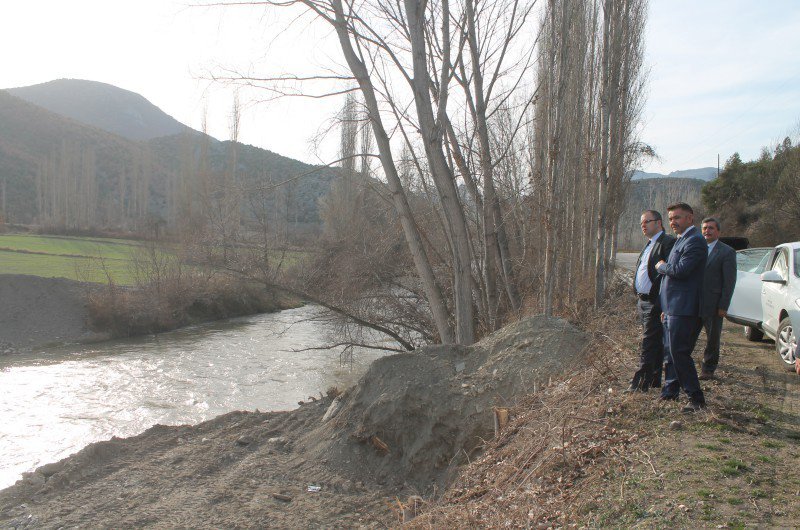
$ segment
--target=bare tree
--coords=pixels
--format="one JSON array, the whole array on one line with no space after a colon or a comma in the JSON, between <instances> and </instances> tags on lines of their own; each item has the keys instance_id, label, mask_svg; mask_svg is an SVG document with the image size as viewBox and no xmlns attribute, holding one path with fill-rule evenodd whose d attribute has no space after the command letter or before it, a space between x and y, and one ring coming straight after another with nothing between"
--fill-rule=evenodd
<instances>
[{"instance_id":1,"label":"bare tree","mask_svg":"<svg viewBox=\"0 0 800 530\"><path fill-rule=\"evenodd\" d=\"M439 341L470 344L483 332L495 329L522 306L519 275L541 287L541 308L549 314L575 303L579 294L576 284L587 278L596 303L601 303L614 246L612 240L635 153L633 133L641 101L641 43L645 0L547 0L538 35L532 26L533 2L524 0L398 1L287 0L249 3L272 7L299 6L334 29L348 72L306 76L253 77L235 76L229 79L259 84L279 95L302 95L303 89L287 90L286 82L356 82L375 145L385 189L376 192L393 206ZM341 155L344 175L355 174L357 132L343 119ZM370 173L363 121L360 117L362 176ZM357 196L341 185L339 201ZM349 93L351 88L332 87L330 94Z\"/></svg>"}]
</instances>

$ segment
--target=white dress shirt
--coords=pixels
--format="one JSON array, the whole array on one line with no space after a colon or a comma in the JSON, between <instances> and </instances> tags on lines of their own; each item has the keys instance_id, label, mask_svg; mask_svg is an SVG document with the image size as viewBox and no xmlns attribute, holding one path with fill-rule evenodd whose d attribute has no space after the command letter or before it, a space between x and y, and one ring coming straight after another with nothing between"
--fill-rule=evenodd
<instances>
[{"instance_id":1,"label":"white dress shirt","mask_svg":"<svg viewBox=\"0 0 800 530\"><path fill-rule=\"evenodd\" d=\"M718 240L714 240L712 243L708 244L708 256L711 253Z\"/></svg>"},{"instance_id":2,"label":"white dress shirt","mask_svg":"<svg viewBox=\"0 0 800 530\"><path fill-rule=\"evenodd\" d=\"M663 232L663 229L653 236L649 241L641 256L641 261L637 270L636 275L635 284L637 292L641 294L649 294L652 284L647 271L647 267L650 255L656 242Z\"/></svg>"}]
</instances>

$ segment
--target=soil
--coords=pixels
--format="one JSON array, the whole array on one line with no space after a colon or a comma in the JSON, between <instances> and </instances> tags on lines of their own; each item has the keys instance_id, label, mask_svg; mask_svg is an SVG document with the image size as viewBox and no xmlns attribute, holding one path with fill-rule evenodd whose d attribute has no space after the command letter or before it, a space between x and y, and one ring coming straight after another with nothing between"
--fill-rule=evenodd
<instances>
[{"instance_id":1,"label":"soil","mask_svg":"<svg viewBox=\"0 0 800 530\"><path fill-rule=\"evenodd\" d=\"M50 343L82 341L100 337L89 330L87 323L88 316L86 301L87 284L62 278L47 278L23 275L0 275L0 355L24 351Z\"/></svg>"},{"instance_id":2,"label":"soil","mask_svg":"<svg viewBox=\"0 0 800 530\"><path fill-rule=\"evenodd\" d=\"M291 412L234 412L196 426L156 426L136 437L95 443L63 461L43 466L0 493L0 527L23 528L98 527L330 527L387 526L397 522L403 501L415 494L434 498L463 465L479 456L494 435L494 407L513 407L521 398L582 365L589 336L563 320L540 316L524 319L470 347L430 347L411 353L388 356L376 361L356 386L337 396L336 390Z\"/></svg>"},{"instance_id":3,"label":"soil","mask_svg":"<svg viewBox=\"0 0 800 530\"><path fill-rule=\"evenodd\" d=\"M584 370L568 374L512 409L510 425L489 443L483 455L467 466L441 499L430 502L410 526L417 528L556 528L560 527L691 528L797 527L800 515L800 470L795 450L800 439L800 379L778 358L772 342L747 342L740 326L725 324L720 364L714 380L702 382L709 408L691 415L679 411L685 402L659 402L657 392L626 394L622 393L635 369L639 332L630 296L612 302L586 324L593 336L592 349ZM697 361L705 345L702 337L693 355Z\"/></svg>"}]
</instances>

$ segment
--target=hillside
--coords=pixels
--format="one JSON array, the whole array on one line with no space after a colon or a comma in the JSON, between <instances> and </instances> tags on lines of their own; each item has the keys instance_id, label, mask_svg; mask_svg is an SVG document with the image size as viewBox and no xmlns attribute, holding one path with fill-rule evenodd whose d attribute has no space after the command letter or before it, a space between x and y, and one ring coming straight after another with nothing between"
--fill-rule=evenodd
<instances>
[{"instance_id":1,"label":"hillside","mask_svg":"<svg viewBox=\"0 0 800 530\"><path fill-rule=\"evenodd\" d=\"M254 146L236 143L237 174L249 187L274 190L266 195L265 207L279 212L282 219L293 222L315 224L319 222L318 200L330 190L331 182L339 172L338 168L319 168ZM199 135L178 135L151 140L147 144L160 162L175 171L179 171L189 150L196 159L206 146L212 172L219 175L229 170L233 143Z\"/></svg>"},{"instance_id":2,"label":"hillside","mask_svg":"<svg viewBox=\"0 0 800 530\"><path fill-rule=\"evenodd\" d=\"M626 209L620 220L618 231L618 249L639 249L643 243L643 238L639 224L642 211L646 209L654 209L666 216L666 207L670 204L680 201L689 203L695 210L695 219L702 215L701 191L706 182L698 179L665 177L632 181Z\"/></svg>"},{"instance_id":3,"label":"hillside","mask_svg":"<svg viewBox=\"0 0 800 530\"><path fill-rule=\"evenodd\" d=\"M142 96L133 92L100 82L75 79L60 79L31 86L7 89L10 94L41 107L84 124L104 130L134 141L150 140L157 137L174 135L185 131L189 128L169 116Z\"/></svg>"},{"instance_id":4,"label":"hillside","mask_svg":"<svg viewBox=\"0 0 800 530\"><path fill-rule=\"evenodd\" d=\"M709 167L700 168L674 171L666 175L664 174L639 171L634 171L632 178L633 181L650 179L673 178L700 179L698 180L711 181L717 177L717 168Z\"/></svg>"},{"instance_id":5,"label":"hillside","mask_svg":"<svg viewBox=\"0 0 800 530\"><path fill-rule=\"evenodd\" d=\"M121 174L129 173L142 156L142 146L135 142L77 122L22 100L5 91L0 91L0 176L5 182L6 193L7 219L17 223L33 223L37 216L36 177L45 163L66 164L67 155L77 155L90 148L93 152L99 199L97 209L109 216L117 208L117 183ZM166 171L163 166L155 164L151 173L152 198L157 207L163 207L163 194ZM62 167L58 169L61 173L75 169Z\"/></svg>"},{"instance_id":6,"label":"hillside","mask_svg":"<svg viewBox=\"0 0 800 530\"><path fill-rule=\"evenodd\" d=\"M52 103L70 101L63 93L70 87L84 88L83 82L63 80L14 90L28 97L57 94L64 97L45 101L51 107L72 115L61 115L12 95L10 91L0 91L0 181L4 186L6 211L0 213L7 222L27 224L63 218L67 213L84 212L76 225L98 228L135 227L150 219L169 219L170 190L183 189L187 180L199 179L200 158L207 152L208 178L216 182L231 166L232 146L182 126L138 95L106 85L90 83L86 86L100 90L109 97L102 98L97 109L89 109L91 97L77 103L75 112ZM312 166L257 147L236 144L237 180L249 188L271 190L260 203L277 219L297 223L319 223L318 199L327 193L338 169L324 168L317 170ZM132 128L118 132L120 124L147 125L148 135L160 135L145 142L130 140ZM160 134L176 130L184 131L167 137ZM249 204L241 206L247 217Z\"/></svg>"}]
</instances>

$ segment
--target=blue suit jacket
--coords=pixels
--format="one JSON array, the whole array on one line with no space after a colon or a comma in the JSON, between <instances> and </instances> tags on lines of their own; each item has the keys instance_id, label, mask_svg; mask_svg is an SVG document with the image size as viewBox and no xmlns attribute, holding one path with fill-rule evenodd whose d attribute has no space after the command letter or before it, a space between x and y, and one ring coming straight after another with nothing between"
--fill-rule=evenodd
<instances>
[{"instance_id":1,"label":"blue suit jacket","mask_svg":"<svg viewBox=\"0 0 800 530\"><path fill-rule=\"evenodd\" d=\"M659 272L664 275L660 289L660 297L662 312L671 316L699 316L701 295L708 250L707 244L697 228L693 226L688 229L683 236L678 238L667 260L666 264Z\"/></svg>"}]
</instances>

